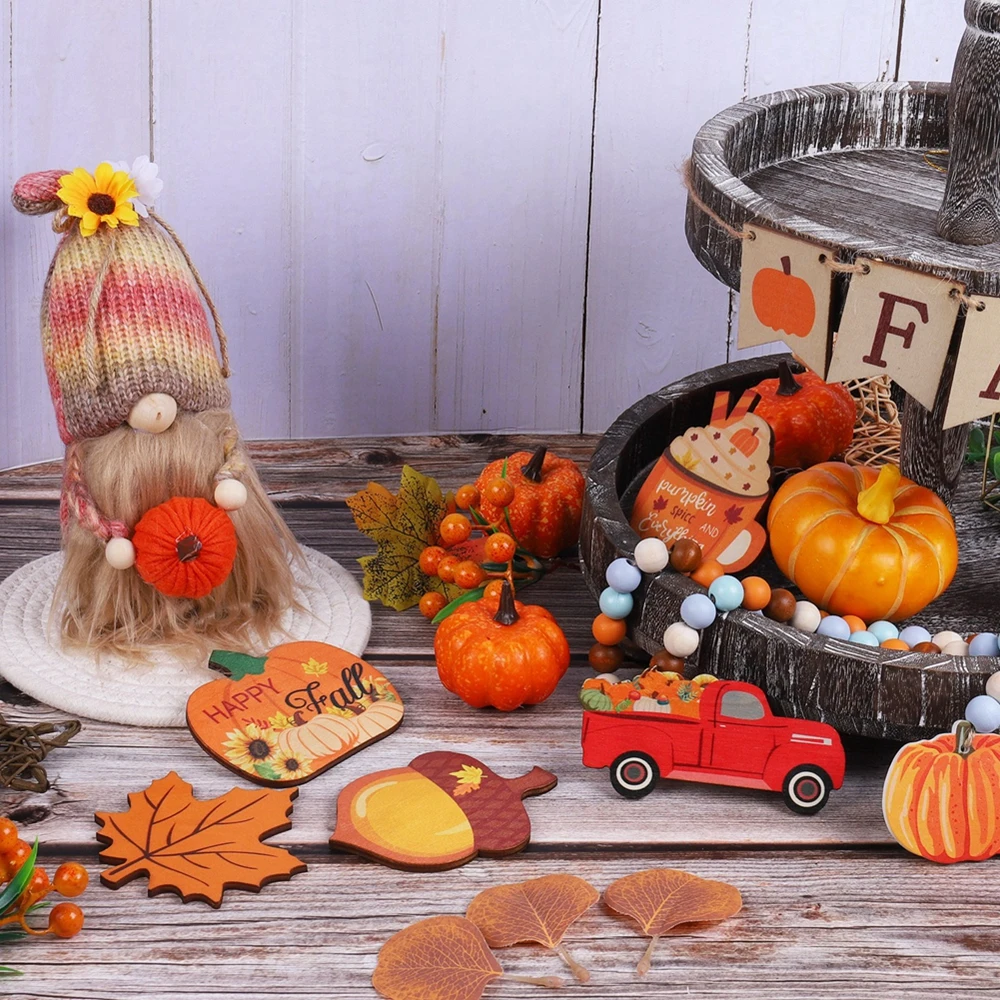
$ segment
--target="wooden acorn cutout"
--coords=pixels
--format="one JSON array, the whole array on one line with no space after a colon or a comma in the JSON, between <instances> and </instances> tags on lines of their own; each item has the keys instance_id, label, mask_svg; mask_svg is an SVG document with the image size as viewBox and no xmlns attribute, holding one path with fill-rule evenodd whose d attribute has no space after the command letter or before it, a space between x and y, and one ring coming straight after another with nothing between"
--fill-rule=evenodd
<instances>
[{"instance_id":1,"label":"wooden acorn cutout","mask_svg":"<svg viewBox=\"0 0 1000 1000\"><path fill-rule=\"evenodd\" d=\"M439 871L461 866L479 855L495 857L518 853L528 845L532 826L522 800L551 790L557 783L556 775L537 767L519 778L502 778L474 757L452 751L434 751L415 757L407 767L388 769L359 778L347 785L338 796L336 827L330 841L332 849L340 848L372 858L390 867L415 871Z\"/></svg>"},{"instance_id":2,"label":"wooden acorn cutout","mask_svg":"<svg viewBox=\"0 0 1000 1000\"><path fill-rule=\"evenodd\" d=\"M331 645L311 640L280 645L263 658L227 651L213 651L208 665L226 675L195 690L187 702L187 726L204 750L230 769L260 784L275 786L297 785L312 778L366 746L389 735L401 724L404 708L398 692L380 672L359 657Z\"/></svg>"}]
</instances>

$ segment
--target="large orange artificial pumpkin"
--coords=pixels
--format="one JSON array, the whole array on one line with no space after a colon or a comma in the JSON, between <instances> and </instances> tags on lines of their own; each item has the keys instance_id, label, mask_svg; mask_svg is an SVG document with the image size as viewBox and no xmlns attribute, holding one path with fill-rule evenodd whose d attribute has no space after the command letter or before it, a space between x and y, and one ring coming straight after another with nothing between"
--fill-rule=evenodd
<instances>
[{"instance_id":1,"label":"large orange artificial pumpkin","mask_svg":"<svg viewBox=\"0 0 1000 1000\"><path fill-rule=\"evenodd\" d=\"M507 458L488 463L475 484L482 496L481 513L492 523L502 525L513 534L519 545L540 558L551 558L578 542L585 484L583 475L573 460L557 457L542 446L535 453L517 452ZM490 503L487 498L486 485L497 477L507 479L514 489L514 496L506 508Z\"/></svg>"},{"instance_id":2,"label":"large orange artificial pumpkin","mask_svg":"<svg viewBox=\"0 0 1000 1000\"><path fill-rule=\"evenodd\" d=\"M752 304L757 317L761 324L775 331L801 337L809 336L816 318L815 298L808 283L804 279L791 275L791 258L786 256L781 258L782 269L762 268L754 277L751 288Z\"/></svg>"},{"instance_id":3,"label":"large orange artificial pumpkin","mask_svg":"<svg viewBox=\"0 0 1000 1000\"><path fill-rule=\"evenodd\" d=\"M235 529L228 514L203 498L175 497L146 512L136 525L132 538L136 553L135 566L143 580L168 597L197 599L205 596L227 579L236 557L238 543Z\"/></svg>"},{"instance_id":4,"label":"large orange artificial pumpkin","mask_svg":"<svg viewBox=\"0 0 1000 1000\"><path fill-rule=\"evenodd\" d=\"M950 583L957 569L958 547L952 516L937 494L902 477L895 466L883 466L877 475L873 469L834 462L819 464L789 478L777 491L768 514L770 545L776 564L800 589L807 598L832 613L856 615L866 621L904 619L915 614L940 595Z\"/></svg>"},{"instance_id":5,"label":"large orange artificial pumpkin","mask_svg":"<svg viewBox=\"0 0 1000 1000\"><path fill-rule=\"evenodd\" d=\"M883 814L890 833L908 851L939 863L986 860L1000 853L1000 736L993 734L975 735L970 722L957 723L956 732L909 744L900 749L887 772L883 790Z\"/></svg>"},{"instance_id":6,"label":"large orange artificial pumpkin","mask_svg":"<svg viewBox=\"0 0 1000 1000\"><path fill-rule=\"evenodd\" d=\"M439 676L444 687L475 708L491 706L504 711L541 702L551 695L568 667L570 656L567 640L550 613L542 607L525 605L514 600L510 585L505 580L499 598L487 597L459 606L437 629L434 646Z\"/></svg>"},{"instance_id":7,"label":"large orange artificial pumpkin","mask_svg":"<svg viewBox=\"0 0 1000 1000\"><path fill-rule=\"evenodd\" d=\"M760 398L754 412L769 424L773 432L774 447L772 465L790 468L807 468L843 453L850 445L853 438L856 413L855 402L846 388L840 383L826 383L818 374L808 371L795 375L785 359L779 363L779 377L763 380L754 387Z\"/></svg>"}]
</instances>

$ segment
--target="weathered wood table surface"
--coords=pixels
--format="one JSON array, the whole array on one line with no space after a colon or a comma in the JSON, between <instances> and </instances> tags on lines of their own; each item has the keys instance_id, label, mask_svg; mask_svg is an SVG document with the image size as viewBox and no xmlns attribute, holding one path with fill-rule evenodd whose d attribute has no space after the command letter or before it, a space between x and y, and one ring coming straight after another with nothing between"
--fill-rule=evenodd
<instances>
[{"instance_id":1,"label":"weathered wood table surface","mask_svg":"<svg viewBox=\"0 0 1000 1000\"><path fill-rule=\"evenodd\" d=\"M219 911L166 894L149 900L144 879L112 892L100 886L93 812L125 808L125 795L176 768L203 798L221 794L239 780L207 757L185 730L146 729L87 722L77 739L47 762L53 786L44 796L0 791L0 809L42 842L42 861L52 870L63 858L84 861L92 882L83 898L86 930L70 943L47 938L3 947L0 962L23 969L22 979L0 981L0 995L22 998L117 998L374 997L370 977L382 942L421 916L463 913L472 896L485 887L554 872L574 871L602 889L619 876L651 866L677 867L737 884L746 904L737 917L662 941L645 980L633 973L645 946L630 924L598 905L571 928L566 943L593 975L586 987L569 980L561 997L714 997L871 1000L1000 994L1000 879L996 862L942 868L912 857L891 842L879 812L882 777L896 747L872 741L847 740L847 782L818 817L794 816L775 794L666 781L645 800L628 802L613 792L606 774L580 764L578 686L588 672L589 625L596 608L573 566L558 570L524 595L552 610L569 636L574 662L553 698L541 706L508 714L471 710L442 690L433 665L433 628L414 611L400 615L377 606L367 658L386 672L402 693L408 712L399 732L302 787L290 830L276 838L309 865L307 872L255 894L232 891ZM472 753L509 777L538 764L560 776L556 790L526 802L533 826L532 846L522 854L434 874L401 873L328 849L337 793L349 781L375 769L404 764L420 752L450 747ZM394 489L405 461L452 488L472 479L486 460L539 442L535 438L480 436L255 444L262 474L300 540L332 556L360 576L356 558L372 548L356 530L343 498L372 479ZM53 464L0 473L0 577L58 546L58 466ZM498 952L505 970L525 975L564 974L560 959L535 946ZM8 687L0 688L0 711L16 721L60 716ZM566 436L547 443L585 465L595 438ZM544 996L539 987L500 981L486 989L496 999Z\"/></svg>"}]
</instances>

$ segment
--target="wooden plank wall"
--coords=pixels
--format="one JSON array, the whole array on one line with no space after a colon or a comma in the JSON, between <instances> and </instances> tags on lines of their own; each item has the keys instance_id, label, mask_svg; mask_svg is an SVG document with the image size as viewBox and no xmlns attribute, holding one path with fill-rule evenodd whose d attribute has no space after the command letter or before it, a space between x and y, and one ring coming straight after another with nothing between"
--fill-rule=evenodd
<instances>
[{"instance_id":1,"label":"wooden plank wall","mask_svg":"<svg viewBox=\"0 0 1000 1000\"><path fill-rule=\"evenodd\" d=\"M672 380L735 356L734 298L700 269L687 250L682 225L684 194L676 174L699 124L746 94L825 81L885 78L947 79L962 26L961 5L933 0L724 0L679 5L668 0L507 0L501 5L452 0L134 0L5 0L0 7L0 167L6 191L21 173L153 153L167 184L159 207L185 239L225 319L233 349L235 407L248 437L285 437L493 430L601 430L634 399ZM1 222L0 468L58 454L36 329L41 287L56 239L45 221L18 216L3 198Z\"/></svg>"}]
</instances>

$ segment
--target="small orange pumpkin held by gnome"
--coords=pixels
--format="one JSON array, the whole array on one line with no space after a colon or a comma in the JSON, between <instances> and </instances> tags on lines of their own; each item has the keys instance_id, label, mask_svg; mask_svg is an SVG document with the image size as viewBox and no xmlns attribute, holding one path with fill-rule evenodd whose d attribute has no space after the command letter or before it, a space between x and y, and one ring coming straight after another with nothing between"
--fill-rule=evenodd
<instances>
[{"instance_id":1,"label":"small orange pumpkin held by gnome","mask_svg":"<svg viewBox=\"0 0 1000 1000\"><path fill-rule=\"evenodd\" d=\"M570 656L567 640L550 613L542 607L525 605L515 600L509 582L504 581L499 598L486 597L460 606L438 626L434 646L439 676L444 687L474 708L490 706L505 711L542 702L551 695L568 667Z\"/></svg>"},{"instance_id":2,"label":"small orange pumpkin held by gnome","mask_svg":"<svg viewBox=\"0 0 1000 1000\"><path fill-rule=\"evenodd\" d=\"M576 544L579 537L585 482L582 474L574 461L556 456L542 446L533 453L519 452L488 464L478 478L475 485L482 498L481 513L491 523L504 525L520 546L539 558L551 558ZM489 485L496 479L506 480L513 489L513 497L504 505L490 501Z\"/></svg>"},{"instance_id":3,"label":"small orange pumpkin held by gnome","mask_svg":"<svg viewBox=\"0 0 1000 1000\"><path fill-rule=\"evenodd\" d=\"M204 597L227 579L235 561L238 543L235 529L227 513L202 498L174 497L146 512L136 525L132 539L135 549L135 566L143 580L166 596L195 599Z\"/></svg>"},{"instance_id":4,"label":"small orange pumpkin held by gnome","mask_svg":"<svg viewBox=\"0 0 1000 1000\"><path fill-rule=\"evenodd\" d=\"M768 515L768 529L772 554L779 569L800 588L805 597L830 613L856 615L864 621L905 619L915 614L940 595L952 581L958 564L958 544L952 516L937 494L901 476L898 467L886 464L879 471L828 461L792 476L777 490Z\"/></svg>"},{"instance_id":5,"label":"small orange pumpkin held by gnome","mask_svg":"<svg viewBox=\"0 0 1000 1000\"><path fill-rule=\"evenodd\" d=\"M883 814L888 829L897 842L907 850L937 863L986 860L1000 853L1000 735L975 733L973 725L965 720L956 724L954 732L902 746L888 769L883 790Z\"/></svg>"}]
</instances>

